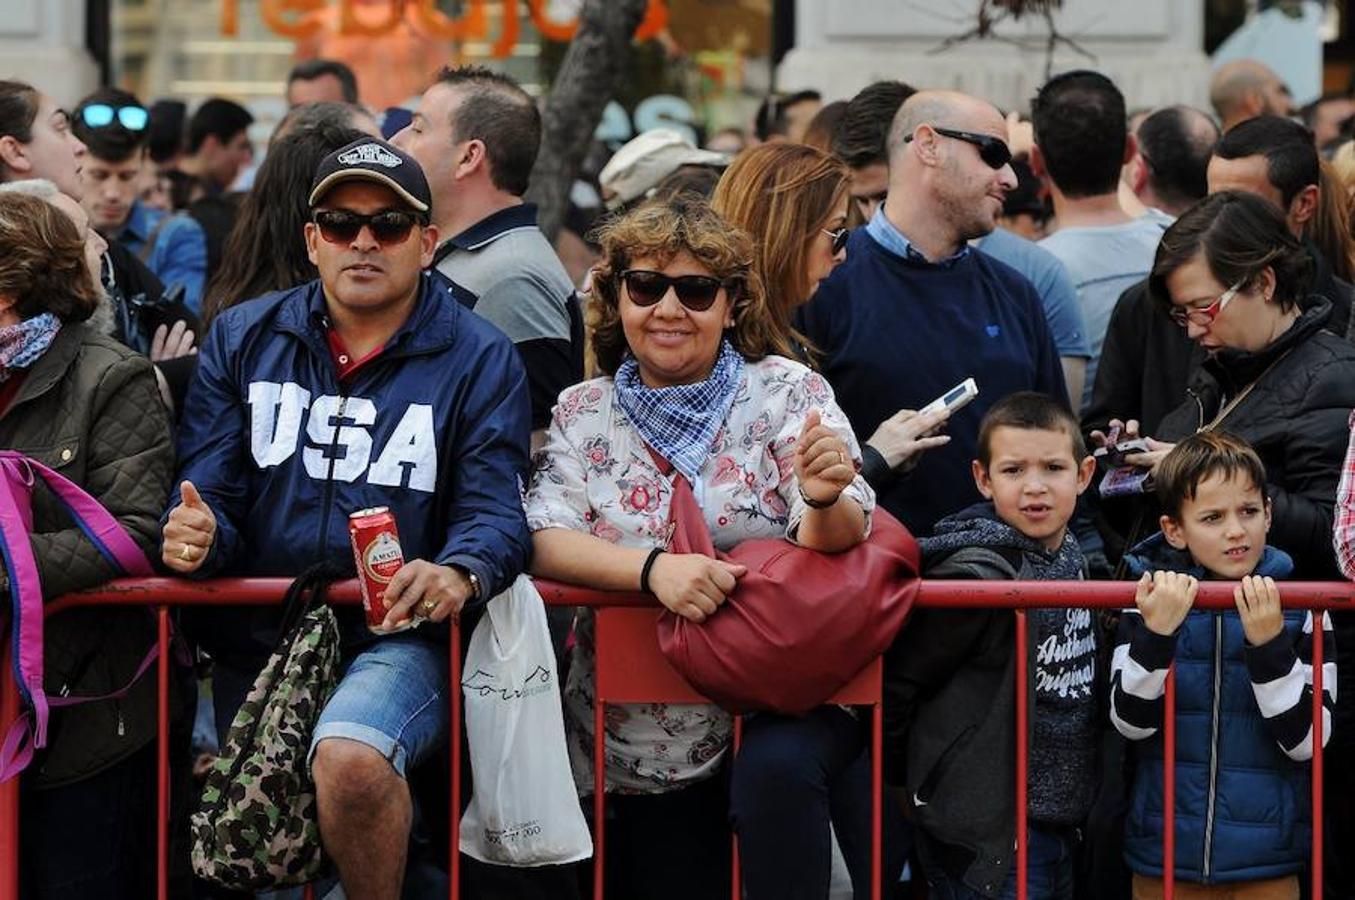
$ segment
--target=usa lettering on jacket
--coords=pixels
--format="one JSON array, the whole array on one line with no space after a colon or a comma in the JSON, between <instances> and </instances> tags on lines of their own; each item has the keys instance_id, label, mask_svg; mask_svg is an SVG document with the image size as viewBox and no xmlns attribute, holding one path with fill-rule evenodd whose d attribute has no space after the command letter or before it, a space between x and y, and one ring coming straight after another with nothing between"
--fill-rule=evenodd
<instances>
[{"instance_id":1,"label":"usa lettering on jacket","mask_svg":"<svg viewBox=\"0 0 1355 900\"><path fill-rule=\"evenodd\" d=\"M306 439L302 454L303 467L313 479L353 482L365 474L368 484L408 488L433 494L437 480L437 453L432 405L410 402L373 462L372 428L379 414L376 405L366 397L326 395L313 398L308 390L293 382L254 381L249 384L249 403L251 414L251 454L259 468L277 467L294 457L300 445L304 419Z\"/></svg>"}]
</instances>

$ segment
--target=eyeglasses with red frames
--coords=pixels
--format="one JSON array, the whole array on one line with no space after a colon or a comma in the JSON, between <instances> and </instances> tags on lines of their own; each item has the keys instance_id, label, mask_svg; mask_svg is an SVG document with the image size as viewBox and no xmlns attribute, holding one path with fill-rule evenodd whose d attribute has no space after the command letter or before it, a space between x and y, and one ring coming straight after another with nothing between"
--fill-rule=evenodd
<instances>
[{"instance_id":1,"label":"eyeglasses with red frames","mask_svg":"<svg viewBox=\"0 0 1355 900\"><path fill-rule=\"evenodd\" d=\"M1208 305L1204 307L1173 306L1169 311L1169 315L1175 323L1184 328L1191 324L1206 327L1211 324L1241 289L1245 282L1244 278L1229 288Z\"/></svg>"}]
</instances>

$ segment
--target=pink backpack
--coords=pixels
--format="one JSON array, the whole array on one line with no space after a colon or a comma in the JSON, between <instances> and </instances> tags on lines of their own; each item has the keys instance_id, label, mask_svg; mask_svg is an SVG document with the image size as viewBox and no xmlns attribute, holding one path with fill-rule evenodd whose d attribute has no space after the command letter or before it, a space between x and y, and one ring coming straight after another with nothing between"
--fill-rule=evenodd
<instances>
[{"instance_id":1,"label":"pink backpack","mask_svg":"<svg viewBox=\"0 0 1355 900\"><path fill-rule=\"evenodd\" d=\"M158 655L158 644L153 645L128 684L118 690L99 697L47 697L44 691L43 647L44 603L38 569L29 538L32 528L32 491L39 477L63 505L73 521L122 576L146 576L153 573L147 557L118 522L97 500L64 476L16 451L0 451L0 553L9 576L10 644L16 682L25 711L6 733L0 748L0 782L14 777L30 763L35 750L45 747L49 708L122 697L134 686ZM0 604L0 628L4 623L3 608Z\"/></svg>"}]
</instances>

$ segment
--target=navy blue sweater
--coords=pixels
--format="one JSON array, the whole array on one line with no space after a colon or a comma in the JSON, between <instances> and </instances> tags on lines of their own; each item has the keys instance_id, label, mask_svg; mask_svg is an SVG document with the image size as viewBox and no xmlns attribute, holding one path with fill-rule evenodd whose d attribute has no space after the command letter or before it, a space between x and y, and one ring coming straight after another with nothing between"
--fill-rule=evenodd
<instances>
[{"instance_id":1,"label":"navy blue sweater","mask_svg":"<svg viewBox=\"0 0 1355 900\"><path fill-rule=\"evenodd\" d=\"M862 228L852 233L846 259L800 312L799 326L823 355L819 363L860 440L866 441L881 422L903 408L919 409L967 377L976 378L979 398L955 415L945 430L953 438L947 446L926 452L914 472L879 487L879 502L917 534L930 534L937 520L980 501L969 467L976 454L978 424L984 413L1001 398L1016 391L1035 390L1066 399L1065 381L1038 294L1028 280L1007 265L973 250L956 260L936 264L900 256L884 248Z\"/></svg>"}]
</instances>

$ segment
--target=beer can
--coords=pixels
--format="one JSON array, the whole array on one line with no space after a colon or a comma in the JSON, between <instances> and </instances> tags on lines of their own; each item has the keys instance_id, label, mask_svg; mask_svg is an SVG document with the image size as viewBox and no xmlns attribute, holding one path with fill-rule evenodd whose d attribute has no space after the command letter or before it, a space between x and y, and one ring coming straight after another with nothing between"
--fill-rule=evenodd
<instances>
[{"instance_id":1,"label":"beer can","mask_svg":"<svg viewBox=\"0 0 1355 900\"><path fill-rule=\"evenodd\" d=\"M385 601L385 593L391 579L404 563L395 518L387 506L358 510L349 517L349 528L367 625L371 632L381 634L404 630L416 624L413 616L404 624L388 631L381 626L390 608Z\"/></svg>"}]
</instances>

